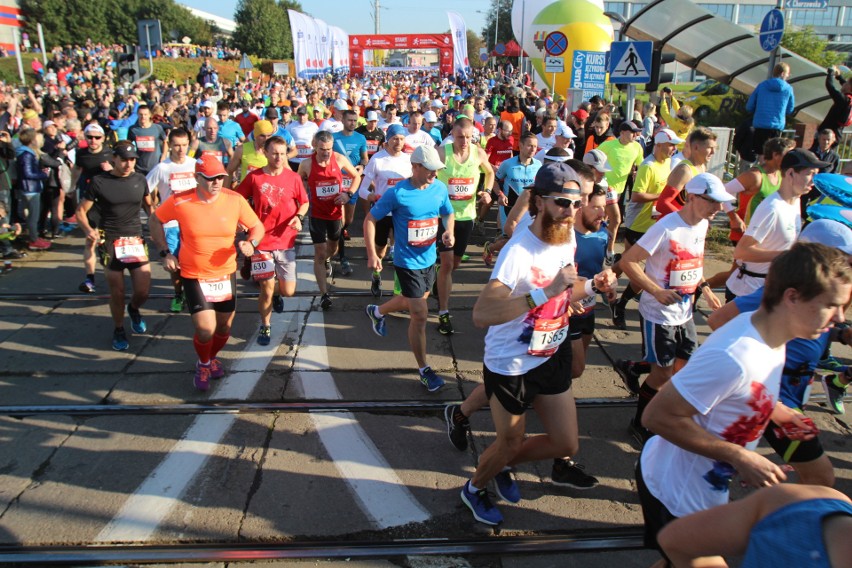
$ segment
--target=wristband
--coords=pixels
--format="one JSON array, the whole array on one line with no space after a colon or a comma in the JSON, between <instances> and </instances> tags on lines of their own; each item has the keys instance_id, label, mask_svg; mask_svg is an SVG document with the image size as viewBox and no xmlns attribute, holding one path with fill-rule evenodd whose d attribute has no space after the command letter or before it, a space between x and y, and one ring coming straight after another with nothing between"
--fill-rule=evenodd
<instances>
[{"instance_id":1,"label":"wristband","mask_svg":"<svg viewBox=\"0 0 852 568\"><path fill-rule=\"evenodd\" d=\"M586 295L591 297L595 295L596 291L594 287L593 280L594 279L587 279L585 282L584 287L584 291Z\"/></svg>"},{"instance_id":2,"label":"wristband","mask_svg":"<svg viewBox=\"0 0 852 568\"><path fill-rule=\"evenodd\" d=\"M537 307L547 303L548 299L545 292L542 288L535 288L531 290L529 294L535 305Z\"/></svg>"},{"instance_id":3,"label":"wristband","mask_svg":"<svg viewBox=\"0 0 852 568\"><path fill-rule=\"evenodd\" d=\"M524 296L530 309L535 309L537 306L531 295L529 293Z\"/></svg>"},{"instance_id":4,"label":"wristband","mask_svg":"<svg viewBox=\"0 0 852 568\"><path fill-rule=\"evenodd\" d=\"M702 281L697 287L697 288L702 290L710 287L709 283L706 281Z\"/></svg>"},{"instance_id":5,"label":"wristband","mask_svg":"<svg viewBox=\"0 0 852 568\"><path fill-rule=\"evenodd\" d=\"M259 243L260 242L255 239L253 239L249 241L253 248L256 249Z\"/></svg>"}]
</instances>

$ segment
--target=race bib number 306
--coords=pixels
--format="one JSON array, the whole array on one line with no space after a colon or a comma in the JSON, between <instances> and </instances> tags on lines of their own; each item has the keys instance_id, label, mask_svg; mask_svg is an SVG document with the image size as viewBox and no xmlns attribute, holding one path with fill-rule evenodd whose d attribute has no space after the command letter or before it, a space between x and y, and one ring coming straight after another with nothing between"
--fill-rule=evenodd
<instances>
[{"instance_id":1,"label":"race bib number 306","mask_svg":"<svg viewBox=\"0 0 852 568\"><path fill-rule=\"evenodd\" d=\"M561 317L552 319L539 319L535 321L534 329L528 347L528 354L533 356L542 357L550 357L557 351L559 347L569 336L568 316Z\"/></svg>"},{"instance_id":2,"label":"race bib number 306","mask_svg":"<svg viewBox=\"0 0 852 568\"><path fill-rule=\"evenodd\" d=\"M475 193L475 180L472 178L449 178L447 183L450 200L469 200L473 198Z\"/></svg>"}]
</instances>

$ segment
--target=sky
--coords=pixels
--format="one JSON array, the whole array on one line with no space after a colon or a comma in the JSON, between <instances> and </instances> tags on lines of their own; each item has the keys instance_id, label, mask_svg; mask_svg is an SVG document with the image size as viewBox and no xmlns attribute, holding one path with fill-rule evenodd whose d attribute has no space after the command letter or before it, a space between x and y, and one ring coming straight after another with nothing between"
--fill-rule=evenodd
<instances>
[{"instance_id":1,"label":"sky","mask_svg":"<svg viewBox=\"0 0 852 568\"><path fill-rule=\"evenodd\" d=\"M380 0L380 33L442 33L450 29L446 12L455 10L463 17L469 29L480 34L485 23L486 16L476 11L486 12L491 4L490 0ZM327 24L339 27L349 34L374 34L374 26L372 14L372 2L368 0L300 0L304 11L314 17L324 20ZM178 0L181 4L209 12L232 20L238 0L220 0L213 2L206 0Z\"/></svg>"}]
</instances>

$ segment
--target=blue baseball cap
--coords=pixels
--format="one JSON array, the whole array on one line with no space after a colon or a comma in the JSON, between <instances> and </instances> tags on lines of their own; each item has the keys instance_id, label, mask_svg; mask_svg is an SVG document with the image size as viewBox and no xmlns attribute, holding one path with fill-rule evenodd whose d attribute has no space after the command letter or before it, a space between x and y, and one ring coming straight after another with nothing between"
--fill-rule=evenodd
<instances>
[{"instance_id":1,"label":"blue baseball cap","mask_svg":"<svg viewBox=\"0 0 852 568\"><path fill-rule=\"evenodd\" d=\"M406 132L405 128L399 124L391 124L388 128L386 132L386 137L389 138L399 135L405 136Z\"/></svg>"},{"instance_id":2,"label":"blue baseball cap","mask_svg":"<svg viewBox=\"0 0 852 568\"><path fill-rule=\"evenodd\" d=\"M818 243L837 249L847 255L852 255L852 229L837 221L826 219L818 219L808 224L799 236L799 241L803 242Z\"/></svg>"}]
</instances>

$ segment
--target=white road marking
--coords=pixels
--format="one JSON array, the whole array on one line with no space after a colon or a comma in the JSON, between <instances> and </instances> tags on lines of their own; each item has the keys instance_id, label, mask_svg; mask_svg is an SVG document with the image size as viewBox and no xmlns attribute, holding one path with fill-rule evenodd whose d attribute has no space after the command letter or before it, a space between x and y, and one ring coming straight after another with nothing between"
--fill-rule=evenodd
<instances>
[{"instance_id":1,"label":"white road marking","mask_svg":"<svg viewBox=\"0 0 852 568\"><path fill-rule=\"evenodd\" d=\"M361 504L363 510L380 529L429 520L430 515L411 493L384 458L352 414L342 413L310 414L322 442L342 477L349 485L355 497ZM324 318L322 312L312 312L309 316L294 369L302 387L305 397L309 399L342 400L331 373L326 371L329 367L324 328Z\"/></svg>"}]
</instances>

